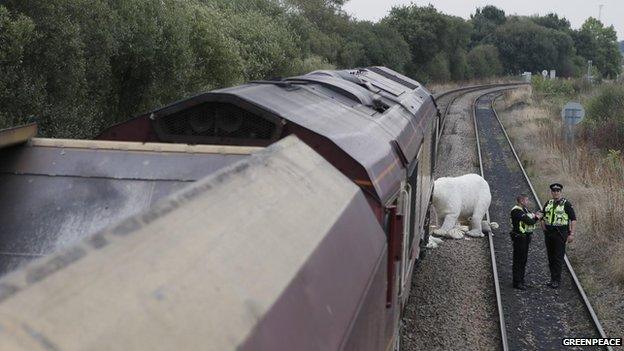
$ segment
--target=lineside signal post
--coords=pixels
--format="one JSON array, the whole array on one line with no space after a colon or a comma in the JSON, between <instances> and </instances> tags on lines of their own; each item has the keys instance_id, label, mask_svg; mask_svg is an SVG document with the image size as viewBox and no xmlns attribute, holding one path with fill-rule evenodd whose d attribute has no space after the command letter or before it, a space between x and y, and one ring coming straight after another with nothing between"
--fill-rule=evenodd
<instances>
[{"instance_id":1,"label":"lineside signal post","mask_svg":"<svg viewBox=\"0 0 624 351\"><path fill-rule=\"evenodd\" d=\"M585 115L585 111L581 104L577 102L568 102L563 108L561 113L562 119L562 138L567 145L571 150L575 145L575 126L580 123L583 119Z\"/></svg>"}]
</instances>

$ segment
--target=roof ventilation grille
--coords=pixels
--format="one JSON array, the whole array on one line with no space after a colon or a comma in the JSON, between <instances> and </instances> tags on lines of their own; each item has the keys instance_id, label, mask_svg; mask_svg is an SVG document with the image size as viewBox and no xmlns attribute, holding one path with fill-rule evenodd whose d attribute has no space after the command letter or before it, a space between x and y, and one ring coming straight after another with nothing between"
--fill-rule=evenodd
<instances>
[{"instance_id":1,"label":"roof ventilation grille","mask_svg":"<svg viewBox=\"0 0 624 351\"><path fill-rule=\"evenodd\" d=\"M257 115L232 104L217 102L207 102L156 118L155 129L163 141L203 144L252 145L267 145L277 139L279 130L278 126L272 121Z\"/></svg>"}]
</instances>

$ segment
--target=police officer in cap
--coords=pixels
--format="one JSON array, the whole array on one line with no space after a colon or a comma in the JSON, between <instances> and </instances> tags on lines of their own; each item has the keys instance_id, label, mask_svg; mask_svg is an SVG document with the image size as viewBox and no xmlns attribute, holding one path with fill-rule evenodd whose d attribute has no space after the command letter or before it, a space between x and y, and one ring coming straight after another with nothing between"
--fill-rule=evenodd
<instances>
[{"instance_id":1,"label":"police officer in cap","mask_svg":"<svg viewBox=\"0 0 624 351\"><path fill-rule=\"evenodd\" d=\"M565 252L565 246L567 242L572 242L574 236L576 224L576 216L572 205L569 200L562 197L562 193L563 185L559 183L554 183L550 185L552 198L544 205L542 228L544 229L545 243L547 251L551 280L548 286L556 289L560 286L562 268Z\"/></svg>"},{"instance_id":2,"label":"police officer in cap","mask_svg":"<svg viewBox=\"0 0 624 351\"><path fill-rule=\"evenodd\" d=\"M538 212L534 213L528 210L529 198L526 194L522 194L516 197L517 203L512 209L511 212L512 229L511 236L513 244L513 263L512 267L513 277L513 286L515 289L526 290L526 287L524 279L525 275L525 269L528 257L529 245L531 241L531 237L537 223L543 216Z\"/></svg>"}]
</instances>

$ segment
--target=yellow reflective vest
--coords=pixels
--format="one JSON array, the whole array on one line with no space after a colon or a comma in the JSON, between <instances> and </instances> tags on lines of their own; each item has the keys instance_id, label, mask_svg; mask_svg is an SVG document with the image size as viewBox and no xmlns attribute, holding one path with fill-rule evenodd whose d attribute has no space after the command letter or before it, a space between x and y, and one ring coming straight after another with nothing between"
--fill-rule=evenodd
<instances>
[{"instance_id":1,"label":"yellow reflective vest","mask_svg":"<svg viewBox=\"0 0 624 351\"><path fill-rule=\"evenodd\" d=\"M566 200L562 199L559 203L555 205L555 200L549 200L544 209L544 220L546 225L555 226L565 226L569 224L569 219L568 215L565 211L565 206Z\"/></svg>"},{"instance_id":2,"label":"yellow reflective vest","mask_svg":"<svg viewBox=\"0 0 624 351\"><path fill-rule=\"evenodd\" d=\"M519 226L519 230L521 234L531 233L535 230L536 226L535 224L528 224L520 220L518 224ZM520 206L519 205L515 205L512 209L512 211L516 209L520 209L523 213L525 213L524 209Z\"/></svg>"}]
</instances>

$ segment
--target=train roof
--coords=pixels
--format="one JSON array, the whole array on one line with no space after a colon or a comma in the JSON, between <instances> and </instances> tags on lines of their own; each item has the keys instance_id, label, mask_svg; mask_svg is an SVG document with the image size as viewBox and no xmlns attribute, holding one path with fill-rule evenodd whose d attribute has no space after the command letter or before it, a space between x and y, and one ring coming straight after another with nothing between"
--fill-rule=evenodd
<instances>
[{"instance_id":1,"label":"train roof","mask_svg":"<svg viewBox=\"0 0 624 351\"><path fill-rule=\"evenodd\" d=\"M251 137L258 136L258 143L275 141L284 136L282 129L289 123L293 123L321 136L341 150L363 167L368 177L367 181L380 201L385 202L397 191L403 169L417 156L427 125L438 113L431 94L419 83L384 67L370 67L364 69L329 71L316 71L305 75L273 81L258 81L201 94L144 115L153 121L156 134L163 140L173 142L215 143L219 141L212 135L202 136L202 130L209 130L218 123L208 122L208 118L223 118L249 120L248 125L238 122L227 122L226 129L242 125L245 137L239 140L244 143L252 142ZM235 143L237 138L220 138L224 142Z\"/></svg>"},{"instance_id":2,"label":"train roof","mask_svg":"<svg viewBox=\"0 0 624 351\"><path fill-rule=\"evenodd\" d=\"M386 260L385 236L361 190L306 144L291 136L248 158L232 164L162 200L149 209L113 225L71 247L35 262L0 279L0 349L7 351L20 350L79 349L100 350L123 349L168 350L174 349L247 350L330 350L343 348L375 272L384 273ZM384 298L375 307L380 316L387 313Z\"/></svg>"},{"instance_id":3,"label":"train roof","mask_svg":"<svg viewBox=\"0 0 624 351\"><path fill-rule=\"evenodd\" d=\"M24 144L0 149L0 240L0 275L9 271L24 262L62 248L113 223L147 208L160 199L222 168L247 157L251 152L261 149L247 147L159 144L147 144L131 142L43 139L35 138Z\"/></svg>"}]
</instances>

